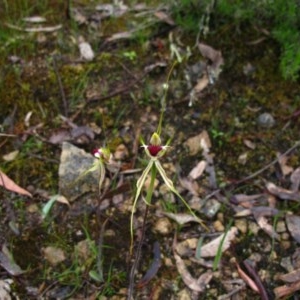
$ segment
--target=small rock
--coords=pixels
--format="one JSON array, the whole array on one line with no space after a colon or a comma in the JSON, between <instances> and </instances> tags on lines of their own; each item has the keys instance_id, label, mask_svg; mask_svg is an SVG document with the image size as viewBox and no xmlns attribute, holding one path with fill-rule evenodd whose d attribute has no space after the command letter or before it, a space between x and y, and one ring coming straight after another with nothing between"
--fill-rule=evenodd
<instances>
[{"instance_id":1,"label":"small rock","mask_svg":"<svg viewBox=\"0 0 300 300\"><path fill-rule=\"evenodd\" d=\"M62 146L62 151L60 159L59 172L59 193L67 198L71 202L75 200L79 195L89 192L96 192L98 189L99 175L98 171L88 172L85 176L79 177L91 168L96 160L91 154L87 153L83 150L69 143L64 142Z\"/></svg>"},{"instance_id":2,"label":"small rock","mask_svg":"<svg viewBox=\"0 0 300 300\"><path fill-rule=\"evenodd\" d=\"M192 238L185 240L177 244L176 248L176 252L181 256L185 256L190 254L193 249L193 252L196 248L198 243L198 239L196 238Z\"/></svg>"},{"instance_id":3,"label":"small rock","mask_svg":"<svg viewBox=\"0 0 300 300\"><path fill-rule=\"evenodd\" d=\"M191 297L189 292L185 287L184 289L177 293L176 299L181 300L191 300Z\"/></svg>"},{"instance_id":4,"label":"small rock","mask_svg":"<svg viewBox=\"0 0 300 300\"><path fill-rule=\"evenodd\" d=\"M260 115L259 116L257 119L257 124L262 127L266 128L270 128L274 126L275 122L274 118L273 117L270 113L264 113Z\"/></svg>"},{"instance_id":5,"label":"small rock","mask_svg":"<svg viewBox=\"0 0 300 300\"><path fill-rule=\"evenodd\" d=\"M214 229L219 232L224 232L225 228L223 224L218 220L214 222L213 225Z\"/></svg>"},{"instance_id":6,"label":"small rock","mask_svg":"<svg viewBox=\"0 0 300 300\"><path fill-rule=\"evenodd\" d=\"M235 225L238 229L240 231L244 234L246 234L248 230L248 228L247 221L244 219L238 219L236 220L235 221Z\"/></svg>"},{"instance_id":7,"label":"small rock","mask_svg":"<svg viewBox=\"0 0 300 300\"><path fill-rule=\"evenodd\" d=\"M220 208L221 207L221 203L217 200L213 198L211 199L209 199L202 210L205 215L209 218L213 218L216 214Z\"/></svg>"},{"instance_id":8,"label":"small rock","mask_svg":"<svg viewBox=\"0 0 300 300\"><path fill-rule=\"evenodd\" d=\"M167 235L173 230L172 225L172 224L168 218L163 217L163 218L158 219L158 220L155 224L153 230L158 233L163 235Z\"/></svg>"},{"instance_id":9,"label":"small rock","mask_svg":"<svg viewBox=\"0 0 300 300\"><path fill-rule=\"evenodd\" d=\"M283 233L287 231L286 225L284 221L278 221L277 225L276 226L276 232L279 233Z\"/></svg>"}]
</instances>

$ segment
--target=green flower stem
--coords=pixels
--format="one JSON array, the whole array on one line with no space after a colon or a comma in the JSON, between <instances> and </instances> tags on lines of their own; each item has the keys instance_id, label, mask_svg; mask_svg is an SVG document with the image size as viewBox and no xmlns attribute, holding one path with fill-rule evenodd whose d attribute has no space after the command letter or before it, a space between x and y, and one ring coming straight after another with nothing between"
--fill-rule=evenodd
<instances>
[{"instance_id":1,"label":"green flower stem","mask_svg":"<svg viewBox=\"0 0 300 300\"><path fill-rule=\"evenodd\" d=\"M151 205L152 196L153 194L155 181L157 172L157 168L156 168L155 164L153 164L151 170L151 179L149 188L147 192L146 199L146 203L149 205Z\"/></svg>"}]
</instances>

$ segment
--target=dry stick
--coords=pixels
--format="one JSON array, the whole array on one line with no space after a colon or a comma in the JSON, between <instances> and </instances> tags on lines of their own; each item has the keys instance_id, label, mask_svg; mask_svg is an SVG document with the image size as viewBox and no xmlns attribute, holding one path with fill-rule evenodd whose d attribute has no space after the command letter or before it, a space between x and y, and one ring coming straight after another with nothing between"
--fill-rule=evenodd
<instances>
[{"instance_id":1,"label":"dry stick","mask_svg":"<svg viewBox=\"0 0 300 300\"><path fill-rule=\"evenodd\" d=\"M283 157L287 155L300 146L300 141L299 141L295 143L295 145L290 148L289 149L274 160L259 170L244 178L234 183L232 183L225 185L225 187L217 189L205 197L204 200L207 200L216 194L228 187L232 185L237 185L254 178L259 175L272 166L279 162L279 160Z\"/></svg>"},{"instance_id":2,"label":"dry stick","mask_svg":"<svg viewBox=\"0 0 300 300\"><path fill-rule=\"evenodd\" d=\"M58 83L61 95L64 108L64 114L67 118L68 116L68 104L66 100L66 97L62 83L60 75L58 71L56 60L56 58L57 57L53 56L53 67Z\"/></svg>"},{"instance_id":3,"label":"dry stick","mask_svg":"<svg viewBox=\"0 0 300 300\"><path fill-rule=\"evenodd\" d=\"M258 290L259 290L260 294L262 300L269 300L269 298L264 286L261 281L261 280L256 272L252 266L245 260L243 263L248 272L252 277L257 286Z\"/></svg>"},{"instance_id":4,"label":"dry stick","mask_svg":"<svg viewBox=\"0 0 300 300\"><path fill-rule=\"evenodd\" d=\"M127 300L132 300L134 288L134 283L135 271L137 270L140 259L142 245L144 240L145 235L146 223L147 216L149 208L148 204L147 206L146 204L146 209L145 211L143 223L142 228L142 233L141 238L139 242L134 263L131 269L130 276L130 282L128 290L128 295Z\"/></svg>"}]
</instances>

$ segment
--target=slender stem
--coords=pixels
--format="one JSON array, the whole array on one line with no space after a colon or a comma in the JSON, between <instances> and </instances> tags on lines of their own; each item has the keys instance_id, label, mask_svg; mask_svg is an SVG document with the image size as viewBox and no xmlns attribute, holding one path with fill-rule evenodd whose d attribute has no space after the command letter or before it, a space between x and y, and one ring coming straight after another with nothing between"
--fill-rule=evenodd
<instances>
[{"instance_id":1,"label":"slender stem","mask_svg":"<svg viewBox=\"0 0 300 300\"><path fill-rule=\"evenodd\" d=\"M141 238L139 242L133 265L131 269L130 276L130 282L128 290L128 300L132 300L134 289L134 281L135 273L138 267L140 259L141 254L141 250L145 236L146 227L146 223L149 207L151 203L152 198L153 194L155 181L157 172L156 165L155 167L154 163L151 169L151 179L149 187L147 192L146 199L146 203L147 203L143 221Z\"/></svg>"},{"instance_id":2,"label":"slender stem","mask_svg":"<svg viewBox=\"0 0 300 300\"><path fill-rule=\"evenodd\" d=\"M166 99L168 90L168 86L170 78L171 75L177 63L177 61L175 61L172 66L168 74L167 80L166 82L165 89L161 103L161 112L159 122L157 129L157 134L160 135L161 133L162 124L164 113L166 109Z\"/></svg>"}]
</instances>

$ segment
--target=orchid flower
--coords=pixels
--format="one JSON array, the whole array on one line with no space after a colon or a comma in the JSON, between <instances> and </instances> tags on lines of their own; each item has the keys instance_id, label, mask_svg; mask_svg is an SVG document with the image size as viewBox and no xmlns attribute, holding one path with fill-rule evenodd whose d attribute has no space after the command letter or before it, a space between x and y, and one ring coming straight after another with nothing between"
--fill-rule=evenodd
<instances>
[{"instance_id":1,"label":"orchid flower","mask_svg":"<svg viewBox=\"0 0 300 300\"><path fill-rule=\"evenodd\" d=\"M98 171L99 173L99 185L98 183L99 189L99 193L100 195L101 188L105 178L106 170L105 166L110 164L111 162L112 156L110 150L107 148L100 148L92 150L92 153L97 160L93 163L92 167L87 170L76 179L78 180L88 174L88 173Z\"/></svg>"},{"instance_id":2,"label":"orchid flower","mask_svg":"<svg viewBox=\"0 0 300 300\"><path fill-rule=\"evenodd\" d=\"M105 164L109 164L112 157L110 150L107 148L97 148L99 149L94 149L93 152L94 157L98 158L98 159L94 164L91 171L96 171L98 168L99 172L99 194L104 180L105 178Z\"/></svg>"},{"instance_id":3,"label":"orchid flower","mask_svg":"<svg viewBox=\"0 0 300 300\"><path fill-rule=\"evenodd\" d=\"M150 160L149 161L147 166L138 180L136 185L137 187L136 193L131 214L130 230L131 234L131 250L133 243L133 219L135 208L137 204L137 201L140 195L148 174L151 170L151 182L148 191L146 199L145 204L150 205L152 194L154 187L154 181L156 176L157 170L162 178L164 182L171 192L178 196L194 217L204 226L203 221L197 217L195 215L188 204L175 188L172 180L168 178L164 169L159 160L160 158L164 156L169 146L169 141L166 145L162 145L161 140L159 135L156 131L152 136L150 140L150 144L146 145L142 140L142 146L145 150L146 154Z\"/></svg>"}]
</instances>

